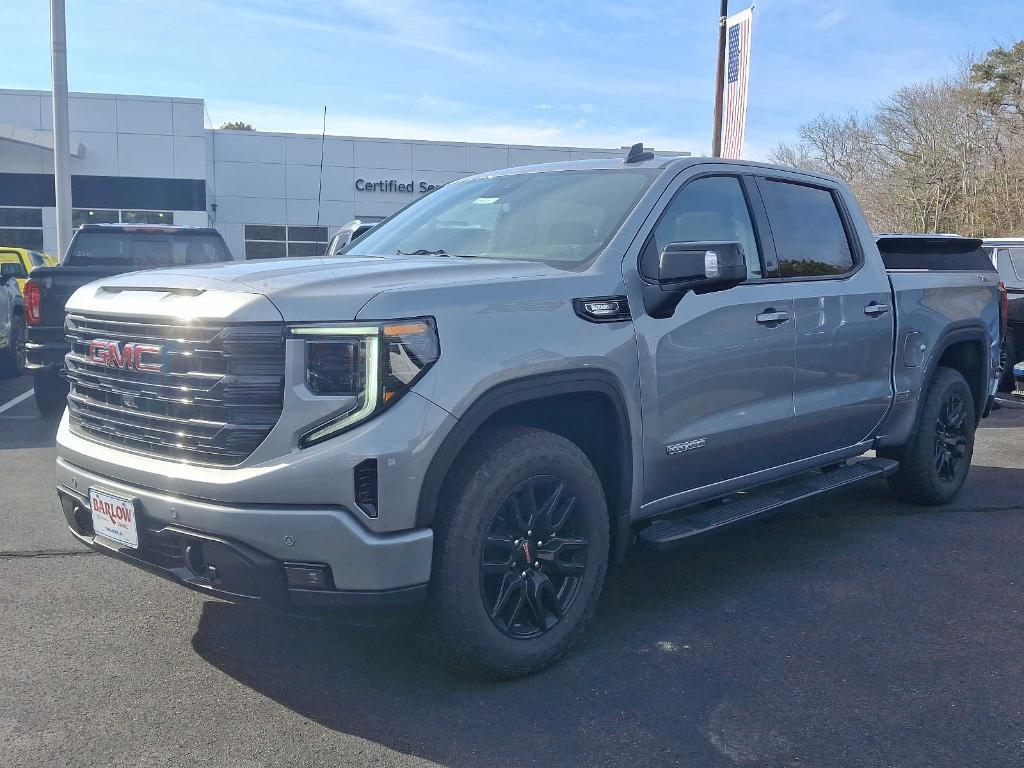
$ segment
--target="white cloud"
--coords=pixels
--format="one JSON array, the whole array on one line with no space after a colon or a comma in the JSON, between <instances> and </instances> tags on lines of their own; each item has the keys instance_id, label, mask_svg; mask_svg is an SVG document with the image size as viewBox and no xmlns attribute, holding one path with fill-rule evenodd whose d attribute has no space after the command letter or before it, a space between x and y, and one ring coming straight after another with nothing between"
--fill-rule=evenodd
<instances>
[{"instance_id":1,"label":"white cloud","mask_svg":"<svg viewBox=\"0 0 1024 768\"><path fill-rule=\"evenodd\" d=\"M836 7L827 13L819 19L818 24L819 28L825 30L833 28L845 19L847 14L846 9L841 7Z\"/></svg>"},{"instance_id":2,"label":"white cloud","mask_svg":"<svg viewBox=\"0 0 1024 768\"><path fill-rule=\"evenodd\" d=\"M547 120L519 120L479 115L457 120L432 119L428 116L412 117L361 115L347 110L340 114L332 113L329 107L327 121L328 134L346 136L532 145L573 146L596 148L617 148L642 140L647 145L663 151L689 151L696 155L705 150L705 138L668 133L651 126L592 126L583 118L562 122ZM321 112L255 103L218 101L206 103L214 126L230 119L244 119L260 130L320 134Z\"/></svg>"}]
</instances>

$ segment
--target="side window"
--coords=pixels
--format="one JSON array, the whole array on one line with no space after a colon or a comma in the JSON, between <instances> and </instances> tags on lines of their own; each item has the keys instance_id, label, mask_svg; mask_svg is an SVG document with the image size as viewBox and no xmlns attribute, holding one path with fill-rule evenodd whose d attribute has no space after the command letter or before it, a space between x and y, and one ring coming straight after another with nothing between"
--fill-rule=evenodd
<instances>
[{"instance_id":1,"label":"side window","mask_svg":"<svg viewBox=\"0 0 1024 768\"><path fill-rule=\"evenodd\" d=\"M783 181L767 180L760 185L778 256L780 271L783 277L797 277L842 275L854 269L854 261L846 231L832 192L826 189Z\"/></svg>"},{"instance_id":2,"label":"side window","mask_svg":"<svg viewBox=\"0 0 1024 768\"><path fill-rule=\"evenodd\" d=\"M27 273L23 265L19 262L12 262L14 261L0 263L0 276L5 278L10 277L21 279L27 277Z\"/></svg>"},{"instance_id":3,"label":"side window","mask_svg":"<svg viewBox=\"0 0 1024 768\"><path fill-rule=\"evenodd\" d=\"M671 242L717 241L735 241L741 243L747 262L748 280L763 277L760 254L745 196L738 178L731 176L714 176L695 179L677 192L661 216L646 244L641 263L641 273L650 278L657 274L657 260L664 247Z\"/></svg>"}]
</instances>

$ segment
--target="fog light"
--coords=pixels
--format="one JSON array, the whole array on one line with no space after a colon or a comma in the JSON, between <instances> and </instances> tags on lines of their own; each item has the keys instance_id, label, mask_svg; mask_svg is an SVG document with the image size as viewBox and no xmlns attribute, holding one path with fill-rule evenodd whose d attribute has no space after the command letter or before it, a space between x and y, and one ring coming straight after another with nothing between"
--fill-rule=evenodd
<instances>
[{"instance_id":1,"label":"fog light","mask_svg":"<svg viewBox=\"0 0 1024 768\"><path fill-rule=\"evenodd\" d=\"M331 589L333 585L329 567L322 565L285 563L285 569L286 577L289 587L304 589Z\"/></svg>"}]
</instances>

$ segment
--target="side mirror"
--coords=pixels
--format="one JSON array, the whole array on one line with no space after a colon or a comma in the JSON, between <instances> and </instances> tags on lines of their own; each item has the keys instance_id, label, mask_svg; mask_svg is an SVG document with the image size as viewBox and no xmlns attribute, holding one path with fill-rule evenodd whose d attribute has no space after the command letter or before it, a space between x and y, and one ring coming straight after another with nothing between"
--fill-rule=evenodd
<instances>
[{"instance_id":1,"label":"side mirror","mask_svg":"<svg viewBox=\"0 0 1024 768\"><path fill-rule=\"evenodd\" d=\"M670 317L678 303L688 291L700 294L729 289L745 281L747 277L747 269L742 244L734 241L691 241L668 243L659 255L656 285L644 287L645 306L652 317Z\"/></svg>"}]
</instances>

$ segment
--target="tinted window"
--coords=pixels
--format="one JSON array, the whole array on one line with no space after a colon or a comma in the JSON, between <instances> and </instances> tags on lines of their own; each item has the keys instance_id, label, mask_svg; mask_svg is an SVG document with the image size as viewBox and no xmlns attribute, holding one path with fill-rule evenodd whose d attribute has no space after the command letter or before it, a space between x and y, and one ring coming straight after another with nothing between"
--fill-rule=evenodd
<instances>
[{"instance_id":1,"label":"tinted window","mask_svg":"<svg viewBox=\"0 0 1024 768\"><path fill-rule=\"evenodd\" d=\"M515 174L451 183L429 194L350 244L344 253L384 255L439 250L456 255L545 261L551 263L579 264L597 255L606 245L654 179L656 172L639 169L560 171Z\"/></svg>"},{"instance_id":2,"label":"tinted window","mask_svg":"<svg viewBox=\"0 0 1024 768\"><path fill-rule=\"evenodd\" d=\"M678 191L661 217L645 250L641 270L644 275L654 277L657 273L657 259L664 247L672 242L719 241L740 242L747 261L748 279L761 278L762 274L759 252L747 203L739 181L736 177L722 176L701 178L691 182Z\"/></svg>"},{"instance_id":3,"label":"tinted window","mask_svg":"<svg viewBox=\"0 0 1024 768\"><path fill-rule=\"evenodd\" d=\"M286 238L286 227L278 225L245 225L244 232L246 240L273 241L284 241Z\"/></svg>"},{"instance_id":4,"label":"tinted window","mask_svg":"<svg viewBox=\"0 0 1024 768\"><path fill-rule=\"evenodd\" d=\"M842 274L851 270L854 264L849 242L833 195L829 190L793 183L769 180L760 185L778 255L780 271L784 277L825 276Z\"/></svg>"},{"instance_id":5,"label":"tinted window","mask_svg":"<svg viewBox=\"0 0 1024 768\"><path fill-rule=\"evenodd\" d=\"M144 269L227 261L231 259L221 239L214 235L155 233L85 232L79 231L72 241L66 261L69 266L105 265Z\"/></svg>"},{"instance_id":6,"label":"tinted window","mask_svg":"<svg viewBox=\"0 0 1024 768\"><path fill-rule=\"evenodd\" d=\"M286 244L283 242L251 241L247 240L245 243L245 259L260 259L283 258L287 255L286 250Z\"/></svg>"},{"instance_id":7,"label":"tinted window","mask_svg":"<svg viewBox=\"0 0 1024 768\"><path fill-rule=\"evenodd\" d=\"M120 219L118 210L73 209L72 214L72 227L76 229L84 224L98 224L102 223L113 224L119 223Z\"/></svg>"},{"instance_id":8,"label":"tinted window","mask_svg":"<svg viewBox=\"0 0 1024 768\"><path fill-rule=\"evenodd\" d=\"M0 228L0 245L29 249L43 249L43 229L36 229Z\"/></svg>"},{"instance_id":9,"label":"tinted window","mask_svg":"<svg viewBox=\"0 0 1024 768\"><path fill-rule=\"evenodd\" d=\"M36 208L22 208L4 207L0 209L0 227L19 227L42 228L42 209Z\"/></svg>"},{"instance_id":10,"label":"tinted window","mask_svg":"<svg viewBox=\"0 0 1024 768\"><path fill-rule=\"evenodd\" d=\"M121 223L132 224L156 224L173 225L174 221L173 211L148 211L122 210L120 213L120 219Z\"/></svg>"},{"instance_id":11,"label":"tinted window","mask_svg":"<svg viewBox=\"0 0 1024 768\"><path fill-rule=\"evenodd\" d=\"M288 226L287 236L289 241L297 241L327 243L327 227L303 226Z\"/></svg>"}]
</instances>

